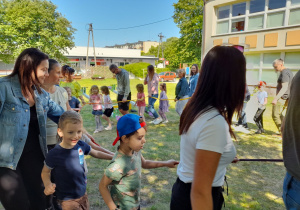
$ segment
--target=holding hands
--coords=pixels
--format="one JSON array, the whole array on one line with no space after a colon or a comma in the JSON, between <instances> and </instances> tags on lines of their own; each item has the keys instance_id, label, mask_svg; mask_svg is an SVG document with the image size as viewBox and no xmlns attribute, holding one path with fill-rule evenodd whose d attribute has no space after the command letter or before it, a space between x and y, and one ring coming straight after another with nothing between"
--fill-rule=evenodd
<instances>
[{"instance_id":1,"label":"holding hands","mask_svg":"<svg viewBox=\"0 0 300 210\"><path fill-rule=\"evenodd\" d=\"M44 191L45 195L48 195L46 196L53 194L55 192L56 184L52 183L50 183L50 184L45 186L45 190Z\"/></svg>"}]
</instances>

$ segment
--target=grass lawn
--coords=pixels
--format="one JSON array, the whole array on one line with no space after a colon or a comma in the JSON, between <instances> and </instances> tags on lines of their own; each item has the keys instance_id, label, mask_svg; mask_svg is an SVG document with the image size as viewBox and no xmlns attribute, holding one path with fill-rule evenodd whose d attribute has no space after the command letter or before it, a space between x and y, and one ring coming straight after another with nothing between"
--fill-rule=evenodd
<instances>
[{"instance_id":1,"label":"grass lawn","mask_svg":"<svg viewBox=\"0 0 300 210\"><path fill-rule=\"evenodd\" d=\"M225 209L284 209L284 205L281 197L282 189L282 184L285 171L283 163L245 162L241 162L236 164L231 164L228 168L227 177L229 188L229 196L224 194L226 205ZM174 109L175 103L171 101L170 112L166 114L170 122L165 125L154 125L148 124L148 131L146 137L147 141L142 153L146 159L159 160L175 159L179 160L180 142L178 131L179 118ZM271 117L271 105L268 105L267 109L264 115L264 123L266 134L262 135L252 135L257 127L253 124L249 124L251 130L251 134L245 134L241 132L236 132L237 139L235 144L239 158L282 158L281 152L282 150L281 139L272 136L276 129ZM161 168L149 170L142 170L142 180L141 203L142 209L161 210L165 210L169 209L169 205L172 186L177 176L176 169ZM98 184L109 161L95 159L87 156L88 171L88 186L87 191L92 209L107 209L107 208L98 190ZM115 126L117 120L112 118L115 128L111 131L104 131L94 135L97 142L102 146L113 151L117 149L111 145L116 136ZM94 118L91 112L91 105L86 105L81 112L84 120L84 125L88 132L93 133L95 127ZM83 87L89 87L95 84L99 86L116 84L116 79L109 79L101 81L96 81L86 79L78 81ZM167 83L167 94L169 98L174 98L174 90L177 83ZM141 80L131 80L132 99L136 99L136 84L144 82ZM115 94L111 92L111 98L115 101ZM150 121L147 115L145 120ZM156 103L157 108L159 103ZM247 116L251 118L254 116Z\"/></svg>"}]
</instances>

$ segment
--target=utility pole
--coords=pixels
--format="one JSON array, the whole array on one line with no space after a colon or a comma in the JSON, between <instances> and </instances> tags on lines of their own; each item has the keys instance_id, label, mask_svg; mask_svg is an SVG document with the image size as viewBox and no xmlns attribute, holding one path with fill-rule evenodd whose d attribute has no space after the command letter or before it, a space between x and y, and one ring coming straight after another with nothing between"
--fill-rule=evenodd
<instances>
[{"instance_id":1,"label":"utility pole","mask_svg":"<svg viewBox=\"0 0 300 210\"><path fill-rule=\"evenodd\" d=\"M93 30L92 23L90 23L89 26L88 40L87 49L86 64L86 70L88 69L89 63L88 59L89 57L88 58L89 47L90 33L92 34L93 48L94 54L94 58L95 66L97 65L96 61L95 46L94 41Z\"/></svg>"},{"instance_id":2,"label":"utility pole","mask_svg":"<svg viewBox=\"0 0 300 210\"><path fill-rule=\"evenodd\" d=\"M162 41L165 36L161 35L163 34L162 33L158 34L159 39L160 37L158 49L158 53L157 57L159 58L159 54L160 48L161 46L162 52L163 66L163 68L165 68L164 53L163 52L164 50L162 45Z\"/></svg>"}]
</instances>

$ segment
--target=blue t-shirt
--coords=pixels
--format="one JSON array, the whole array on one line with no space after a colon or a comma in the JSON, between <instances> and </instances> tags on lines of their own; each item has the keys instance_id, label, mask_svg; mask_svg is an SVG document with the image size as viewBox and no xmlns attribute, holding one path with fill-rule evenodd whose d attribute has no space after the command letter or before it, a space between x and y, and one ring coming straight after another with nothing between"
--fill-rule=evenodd
<instances>
[{"instance_id":1,"label":"blue t-shirt","mask_svg":"<svg viewBox=\"0 0 300 210\"><path fill-rule=\"evenodd\" d=\"M54 147L48 154L45 161L46 166L53 170L51 173L55 181L56 187L56 194L59 200L65 200L76 199L81 197L85 195L86 189L86 179L84 165L84 155L88 155L91 151L91 147L83 141L79 141L72 149L68 149L62 148L59 144Z\"/></svg>"},{"instance_id":2,"label":"blue t-shirt","mask_svg":"<svg viewBox=\"0 0 300 210\"><path fill-rule=\"evenodd\" d=\"M72 100L69 100L69 104L71 108L79 108L80 101L75 97L74 96L70 99Z\"/></svg>"},{"instance_id":3,"label":"blue t-shirt","mask_svg":"<svg viewBox=\"0 0 300 210\"><path fill-rule=\"evenodd\" d=\"M260 91L257 93L257 97L259 104L262 104L260 105L264 104L264 101L266 97L267 99L268 95L266 91Z\"/></svg>"}]
</instances>

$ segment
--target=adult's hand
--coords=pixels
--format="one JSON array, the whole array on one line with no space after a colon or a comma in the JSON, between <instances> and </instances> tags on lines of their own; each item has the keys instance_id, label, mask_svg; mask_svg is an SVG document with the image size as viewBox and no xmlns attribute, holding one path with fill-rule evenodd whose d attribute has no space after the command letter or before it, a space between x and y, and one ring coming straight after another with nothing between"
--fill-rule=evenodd
<instances>
[{"instance_id":1,"label":"adult's hand","mask_svg":"<svg viewBox=\"0 0 300 210\"><path fill-rule=\"evenodd\" d=\"M239 160L237 157L235 157L232 162L232 163L236 163L240 161Z\"/></svg>"},{"instance_id":2,"label":"adult's hand","mask_svg":"<svg viewBox=\"0 0 300 210\"><path fill-rule=\"evenodd\" d=\"M272 102L273 105L276 105L277 103L277 99L274 99Z\"/></svg>"},{"instance_id":3,"label":"adult's hand","mask_svg":"<svg viewBox=\"0 0 300 210\"><path fill-rule=\"evenodd\" d=\"M123 103L126 103L127 101L126 97L125 99L124 97L122 100Z\"/></svg>"}]
</instances>

